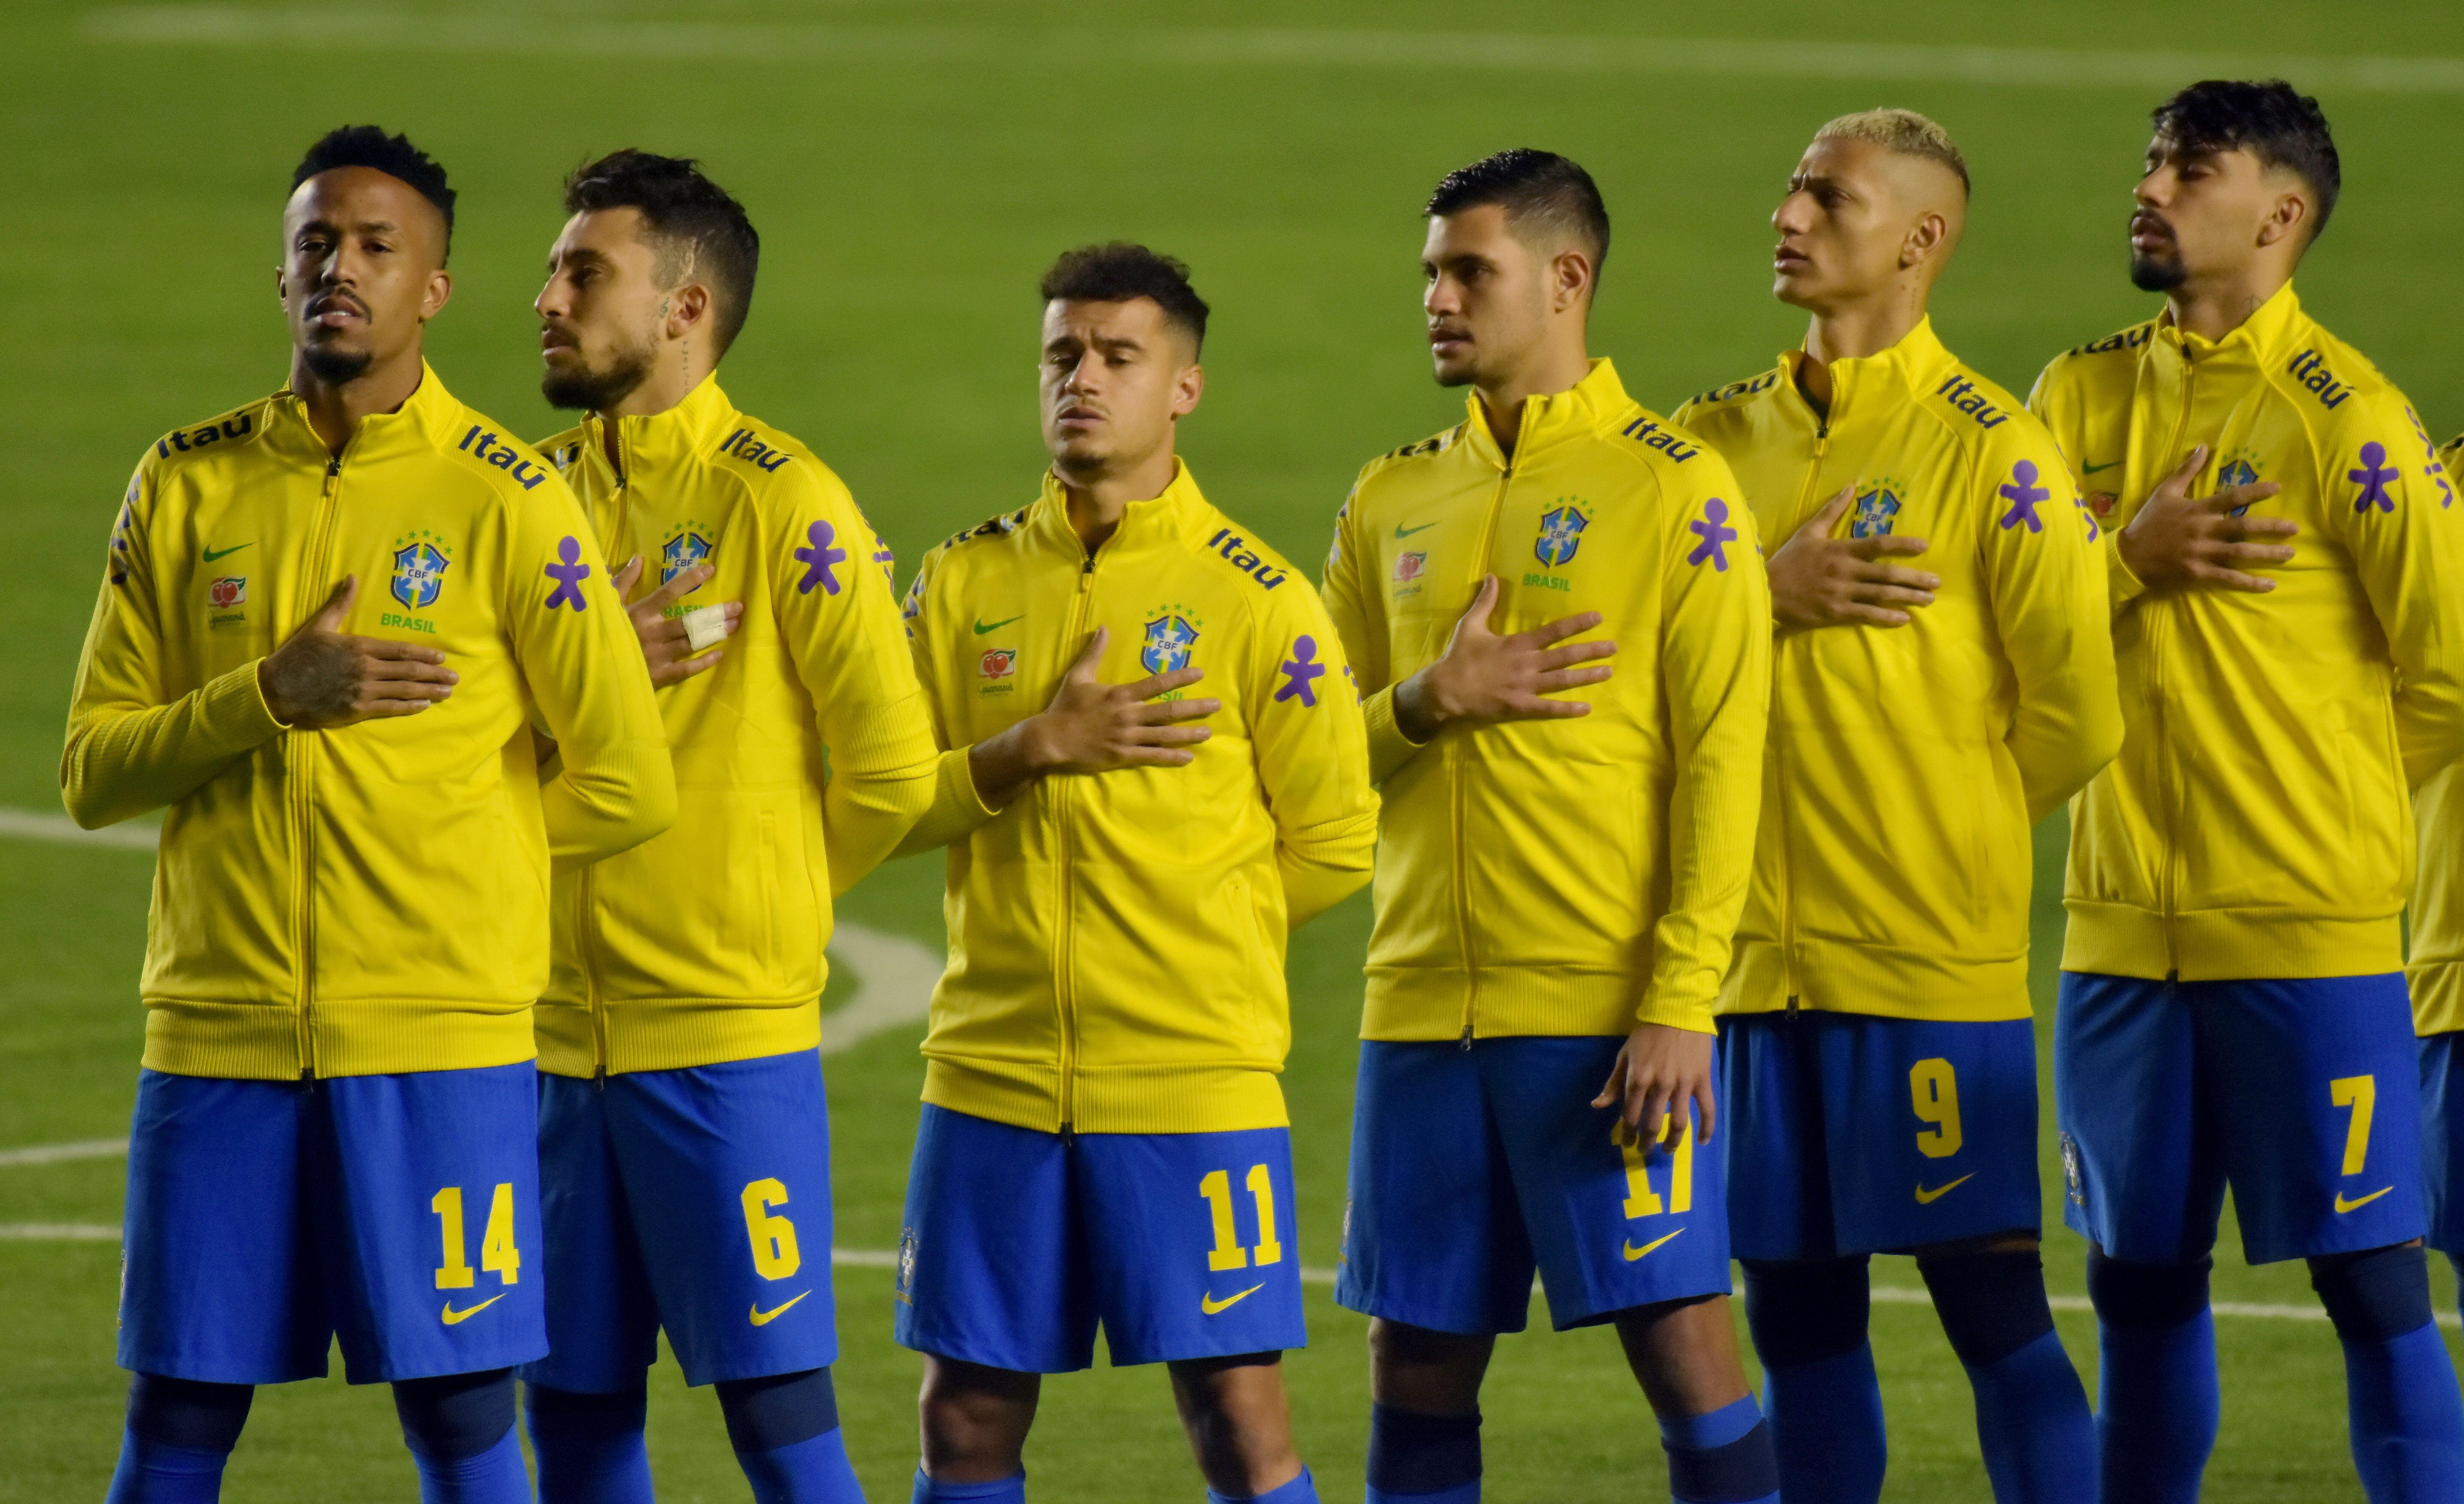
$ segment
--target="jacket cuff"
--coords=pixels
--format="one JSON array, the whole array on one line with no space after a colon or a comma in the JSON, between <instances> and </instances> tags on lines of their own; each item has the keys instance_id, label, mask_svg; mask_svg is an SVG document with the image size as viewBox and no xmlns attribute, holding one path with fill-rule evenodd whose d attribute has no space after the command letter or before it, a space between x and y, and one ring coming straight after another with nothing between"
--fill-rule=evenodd
<instances>
[{"instance_id":1,"label":"jacket cuff","mask_svg":"<svg viewBox=\"0 0 2464 1504\"><path fill-rule=\"evenodd\" d=\"M2123 559L2119 547L2120 528L2108 529L2108 545L2106 549L2109 604L2113 613L2117 614L2145 591L2145 585L2129 568Z\"/></svg>"},{"instance_id":2,"label":"jacket cuff","mask_svg":"<svg viewBox=\"0 0 2464 1504\"><path fill-rule=\"evenodd\" d=\"M899 843L894 854L903 856L948 845L966 837L1000 814L985 804L974 782L970 763L970 748L959 747L940 754L935 772L934 796L926 813Z\"/></svg>"},{"instance_id":3,"label":"jacket cuff","mask_svg":"<svg viewBox=\"0 0 2464 1504\"><path fill-rule=\"evenodd\" d=\"M258 671L264 660L258 658L213 679L204 687L199 706L198 723L213 746L235 753L244 752L292 729L276 718L264 698Z\"/></svg>"},{"instance_id":4,"label":"jacket cuff","mask_svg":"<svg viewBox=\"0 0 2464 1504\"><path fill-rule=\"evenodd\" d=\"M1636 1013L1637 1022L1676 1028L1698 1034L1716 1034L1711 998L1684 998L1658 986L1649 987Z\"/></svg>"},{"instance_id":5,"label":"jacket cuff","mask_svg":"<svg viewBox=\"0 0 2464 1504\"><path fill-rule=\"evenodd\" d=\"M1361 706L1367 729L1372 784L1381 783L1428 744L1412 740L1397 724L1395 707L1396 687L1390 686L1362 700Z\"/></svg>"}]
</instances>

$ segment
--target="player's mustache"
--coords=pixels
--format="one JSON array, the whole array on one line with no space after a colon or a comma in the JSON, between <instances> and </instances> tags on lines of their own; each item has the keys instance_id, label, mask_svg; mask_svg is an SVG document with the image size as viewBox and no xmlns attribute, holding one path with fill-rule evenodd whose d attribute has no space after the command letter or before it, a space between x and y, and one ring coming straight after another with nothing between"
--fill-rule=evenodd
<instances>
[{"instance_id":1,"label":"player's mustache","mask_svg":"<svg viewBox=\"0 0 2464 1504\"><path fill-rule=\"evenodd\" d=\"M306 316L313 318L339 308L355 313L363 317L369 316L363 304L346 292L333 290L313 294L304 310Z\"/></svg>"},{"instance_id":2,"label":"player's mustache","mask_svg":"<svg viewBox=\"0 0 2464 1504\"><path fill-rule=\"evenodd\" d=\"M2168 241L2178 241L2174 228L2152 210L2142 209L2134 212L2129 222L2128 230L2133 235L2144 233L2159 235Z\"/></svg>"}]
</instances>

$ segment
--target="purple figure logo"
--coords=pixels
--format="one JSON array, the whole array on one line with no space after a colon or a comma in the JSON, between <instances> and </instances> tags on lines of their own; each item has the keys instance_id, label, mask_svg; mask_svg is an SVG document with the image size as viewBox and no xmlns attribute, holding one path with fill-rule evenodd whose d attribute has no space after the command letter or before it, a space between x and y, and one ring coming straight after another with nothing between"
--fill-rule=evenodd
<instances>
[{"instance_id":1,"label":"purple figure logo","mask_svg":"<svg viewBox=\"0 0 2464 1504\"><path fill-rule=\"evenodd\" d=\"M1304 707L1314 708L1317 703L1312 682L1326 674L1326 666L1316 662L1317 645L1312 636L1303 635L1295 640L1293 660L1281 664L1281 671L1287 681L1274 693L1273 700L1278 703L1298 696Z\"/></svg>"},{"instance_id":2,"label":"purple figure logo","mask_svg":"<svg viewBox=\"0 0 2464 1504\"><path fill-rule=\"evenodd\" d=\"M2023 459L2014 463L2011 483L1998 487L1998 493L2012 504L2011 510L2000 518L1998 526L2006 531L2024 523L2032 534L2042 533L2042 523L2035 510L2037 504L2051 499L2051 490L2036 484L2039 472L2033 461Z\"/></svg>"},{"instance_id":3,"label":"purple figure logo","mask_svg":"<svg viewBox=\"0 0 2464 1504\"><path fill-rule=\"evenodd\" d=\"M809 594L817 583L824 586L828 595L840 594L841 586L832 566L846 561L848 556L845 550L834 547L835 530L827 520L815 520L806 532L810 546L795 550L792 556L808 566L797 588L800 595Z\"/></svg>"},{"instance_id":4,"label":"purple figure logo","mask_svg":"<svg viewBox=\"0 0 2464 1504\"><path fill-rule=\"evenodd\" d=\"M552 610L567 604L577 613L586 609L586 601L580 588L581 582L592 574L589 566L580 562L581 547L577 537L568 534L558 543L558 553L562 562L544 565L544 575L560 583L545 601L546 608Z\"/></svg>"},{"instance_id":5,"label":"purple figure logo","mask_svg":"<svg viewBox=\"0 0 2464 1504\"><path fill-rule=\"evenodd\" d=\"M1705 500L1703 519L1689 522L1688 529L1703 540L1685 557L1689 565L1699 566L1708 559L1717 572L1725 572L1728 566L1723 546L1739 538L1738 530L1726 525L1729 512L1726 501L1715 497Z\"/></svg>"},{"instance_id":6,"label":"purple figure logo","mask_svg":"<svg viewBox=\"0 0 2464 1504\"><path fill-rule=\"evenodd\" d=\"M2386 489L2387 483L2399 477L2398 469L2385 464L2386 452L2384 446L2376 442L2364 444L2360 455L2361 468L2347 471L2347 478L2364 488L2355 504L2357 512L2366 513L2373 509L2391 513L2394 510L2394 501Z\"/></svg>"}]
</instances>

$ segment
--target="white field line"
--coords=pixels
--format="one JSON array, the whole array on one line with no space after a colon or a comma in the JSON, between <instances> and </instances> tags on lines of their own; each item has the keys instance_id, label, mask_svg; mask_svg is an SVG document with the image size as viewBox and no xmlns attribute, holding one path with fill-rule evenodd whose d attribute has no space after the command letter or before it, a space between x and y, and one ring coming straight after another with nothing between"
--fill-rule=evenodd
<instances>
[{"instance_id":1,"label":"white field line","mask_svg":"<svg viewBox=\"0 0 2464 1504\"><path fill-rule=\"evenodd\" d=\"M156 851L159 840L159 827L152 823L123 823L96 830L81 829L63 814L0 808L0 838L15 838L118 849Z\"/></svg>"},{"instance_id":2,"label":"white field line","mask_svg":"<svg viewBox=\"0 0 2464 1504\"><path fill-rule=\"evenodd\" d=\"M0 1166L52 1164L90 1159L124 1157L129 1149L124 1137L20 1147L0 1151Z\"/></svg>"},{"instance_id":3,"label":"white field line","mask_svg":"<svg viewBox=\"0 0 2464 1504\"><path fill-rule=\"evenodd\" d=\"M111 7L87 11L79 27L86 39L105 44L324 49L350 44L429 53L494 53L533 58L607 56L764 62L1052 68L1098 60L1176 67L1248 66L1393 70L1454 68L1485 72L1870 81L1936 81L2009 87L2168 89L2202 76L2289 76L2306 90L2464 96L2464 57L2073 49L1566 34L1433 33L1298 29L1045 28L636 20L530 16L473 10L268 9L202 5Z\"/></svg>"}]
</instances>

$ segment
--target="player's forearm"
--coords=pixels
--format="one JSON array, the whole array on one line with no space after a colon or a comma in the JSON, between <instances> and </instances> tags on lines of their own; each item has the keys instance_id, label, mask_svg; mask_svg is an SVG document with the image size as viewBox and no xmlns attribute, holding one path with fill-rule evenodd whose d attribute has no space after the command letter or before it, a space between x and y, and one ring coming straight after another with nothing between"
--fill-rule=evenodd
<instances>
[{"instance_id":1,"label":"player's forearm","mask_svg":"<svg viewBox=\"0 0 2464 1504\"><path fill-rule=\"evenodd\" d=\"M92 830L179 801L255 748L285 730L267 708L257 679L257 663L253 661L167 704L140 710L96 710L76 722L62 756L60 775L64 806L77 825Z\"/></svg>"},{"instance_id":2,"label":"player's forearm","mask_svg":"<svg viewBox=\"0 0 2464 1504\"><path fill-rule=\"evenodd\" d=\"M626 741L579 747L569 736L560 742L561 769L541 789L542 814L553 865L561 871L586 865L628 849L661 833L674 821L677 806L671 763L666 742Z\"/></svg>"},{"instance_id":3,"label":"player's forearm","mask_svg":"<svg viewBox=\"0 0 2464 1504\"><path fill-rule=\"evenodd\" d=\"M978 790L971 765L972 748L957 748L940 754L935 766L932 796L923 814L896 843L891 856L906 856L953 844L997 817L999 811L985 801Z\"/></svg>"}]
</instances>

